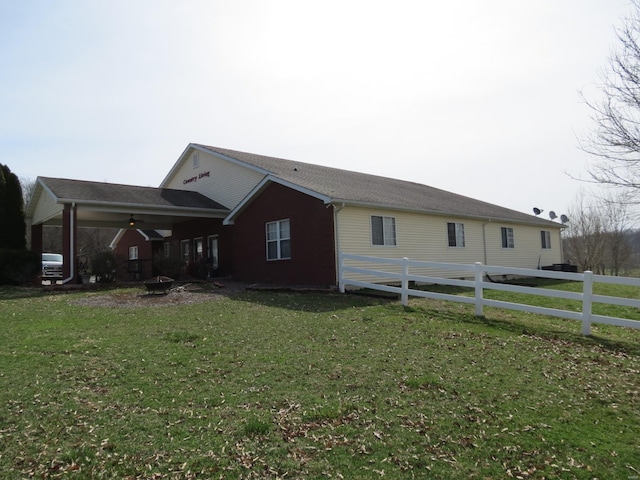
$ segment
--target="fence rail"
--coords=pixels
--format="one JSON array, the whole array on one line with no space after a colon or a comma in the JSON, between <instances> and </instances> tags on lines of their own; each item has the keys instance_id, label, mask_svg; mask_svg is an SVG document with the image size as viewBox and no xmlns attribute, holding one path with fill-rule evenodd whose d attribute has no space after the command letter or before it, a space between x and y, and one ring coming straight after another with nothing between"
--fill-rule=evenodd
<instances>
[{"instance_id":1,"label":"fence rail","mask_svg":"<svg viewBox=\"0 0 640 480\"><path fill-rule=\"evenodd\" d=\"M636 299L593 294L593 283L615 284L640 287L640 278L619 277L596 275L589 271L582 273L565 272L484 265L480 263L472 264L458 264L413 260L406 258L398 259L382 258L340 253L339 258L339 289L344 294L347 285L398 294L403 305L408 305L409 296L451 301L475 305L475 314L483 317L483 307L495 307L522 311L582 321L582 335L591 335L591 323L598 323L640 329L640 321L630 319L594 314L592 308L594 303L631 307L640 309L640 300ZM582 305L581 311L574 311L529 305L484 298L484 290L495 290L579 301ZM582 292L573 292L487 281L490 275L521 277L534 277L582 282ZM413 289L412 284L432 284L473 288L475 295L471 297ZM412 273L411 269L416 269L421 272L436 271L453 271L456 275L471 278L445 278L442 274L434 275Z\"/></svg>"}]
</instances>

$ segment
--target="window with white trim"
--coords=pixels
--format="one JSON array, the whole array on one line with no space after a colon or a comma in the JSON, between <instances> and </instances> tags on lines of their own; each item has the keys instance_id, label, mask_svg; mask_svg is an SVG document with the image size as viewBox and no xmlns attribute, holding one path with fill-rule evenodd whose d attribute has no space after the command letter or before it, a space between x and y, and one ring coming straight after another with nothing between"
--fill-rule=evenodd
<instances>
[{"instance_id":1,"label":"window with white trim","mask_svg":"<svg viewBox=\"0 0 640 480\"><path fill-rule=\"evenodd\" d=\"M514 233L513 228L509 227L501 227L502 248L515 248L514 237Z\"/></svg>"},{"instance_id":2,"label":"window with white trim","mask_svg":"<svg viewBox=\"0 0 640 480\"><path fill-rule=\"evenodd\" d=\"M291 246L290 223L290 219L285 219L266 223L266 250L267 260L274 260L291 259Z\"/></svg>"},{"instance_id":3,"label":"window with white trim","mask_svg":"<svg viewBox=\"0 0 640 480\"><path fill-rule=\"evenodd\" d=\"M396 246L396 231L395 218L393 217L379 216L371 215L371 237L372 245L379 246Z\"/></svg>"},{"instance_id":4,"label":"window with white trim","mask_svg":"<svg viewBox=\"0 0 640 480\"><path fill-rule=\"evenodd\" d=\"M449 247L465 247L464 225L465 224L461 223L447 222L448 243Z\"/></svg>"},{"instance_id":5,"label":"window with white trim","mask_svg":"<svg viewBox=\"0 0 640 480\"><path fill-rule=\"evenodd\" d=\"M130 246L129 249L129 260L137 260L138 258L138 246Z\"/></svg>"},{"instance_id":6,"label":"window with white trim","mask_svg":"<svg viewBox=\"0 0 640 480\"><path fill-rule=\"evenodd\" d=\"M196 152L192 155L192 160L193 168L198 168L200 165L199 158L199 154L200 153Z\"/></svg>"},{"instance_id":7,"label":"window with white trim","mask_svg":"<svg viewBox=\"0 0 640 480\"><path fill-rule=\"evenodd\" d=\"M551 249L551 238L550 231L541 231L541 248L544 249Z\"/></svg>"}]
</instances>

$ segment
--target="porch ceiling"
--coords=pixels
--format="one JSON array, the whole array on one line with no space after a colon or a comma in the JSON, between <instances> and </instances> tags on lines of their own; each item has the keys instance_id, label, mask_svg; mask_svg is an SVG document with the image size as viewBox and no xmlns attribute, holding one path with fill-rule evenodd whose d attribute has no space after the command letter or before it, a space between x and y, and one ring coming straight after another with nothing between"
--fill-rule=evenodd
<instances>
[{"instance_id":1,"label":"porch ceiling","mask_svg":"<svg viewBox=\"0 0 640 480\"><path fill-rule=\"evenodd\" d=\"M124 206L97 209L80 204L76 204L77 218L77 227L126 228L130 227L129 222L130 217L133 216L136 222L134 228L157 229L171 230L174 224L189 220L208 218L224 218L227 213L206 211L196 212L191 210L185 211L159 211L151 209L146 209L132 205L128 207ZM61 207L58 212L44 221L40 222L44 225L57 226L62 226L63 209Z\"/></svg>"},{"instance_id":2,"label":"porch ceiling","mask_svg":"<svg viewBox=\"0 0 640 480\"><path fill-rule=\"evenodd\" d=\"M31 200L27 208L27 217L32 224L53 225L62 225L64 205L75 205L78 227L129 228L129 219L133 215L135 222L135 228L156 229L173 229L173 224L189 220L207 218L224 218L230 212L227 208L197 192L185 190L179 190L52 178L39 177Z\"/></svg>"}]
</instances>

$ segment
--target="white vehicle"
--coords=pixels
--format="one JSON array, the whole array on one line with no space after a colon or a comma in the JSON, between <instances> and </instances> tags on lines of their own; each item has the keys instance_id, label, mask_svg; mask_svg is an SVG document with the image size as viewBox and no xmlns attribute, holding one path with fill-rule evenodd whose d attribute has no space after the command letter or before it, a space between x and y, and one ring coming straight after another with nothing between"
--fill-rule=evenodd
<instances>
[{"instance_id":1,"label":"white vehicle","mask_svg":"<svg viewBox=\"0 0 640 480\"><path fill-rule=\"evenodd\" d=\"M54 281L63 279L63 257L61 254L51 253L42 253L42 279Z\"/></svg>"}]
</instances>

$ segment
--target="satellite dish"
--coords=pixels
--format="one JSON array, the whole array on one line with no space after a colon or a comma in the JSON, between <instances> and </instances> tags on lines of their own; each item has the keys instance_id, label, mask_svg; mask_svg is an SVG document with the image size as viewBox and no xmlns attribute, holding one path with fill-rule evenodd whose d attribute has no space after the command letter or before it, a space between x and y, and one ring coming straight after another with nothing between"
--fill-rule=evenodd
<instances>
[{"instance_id":1,"label":"satellite dish","mask_svg":"<svg viewBox=\"0 0 640 480\"><path fill-rule=\"evenodd\" d=\"M543 210L536 207L535 208L534 206L533 211L536 216L542 213L543 211Z\"/></svg>"},{"instance_id":2,"label":"satellite dish","mask_svg":"<svg viewBox=\"0 0 640 480\"><path fill-rule=\"evenodd\" d=\"M554 211L550 211L549 214L550 219L553 220L558 217Z\"/></svg>"},{"instance_id":3,"label":"satellite dish","mask_svg":"<svg viewBox=\"0 0 640 480\"><path fill-rule=\"evenodd\" d=\"M563 213L560 217L562 224L565 224L569 222L569 218L564 214Z\"/></svg>"}]
</instances>

